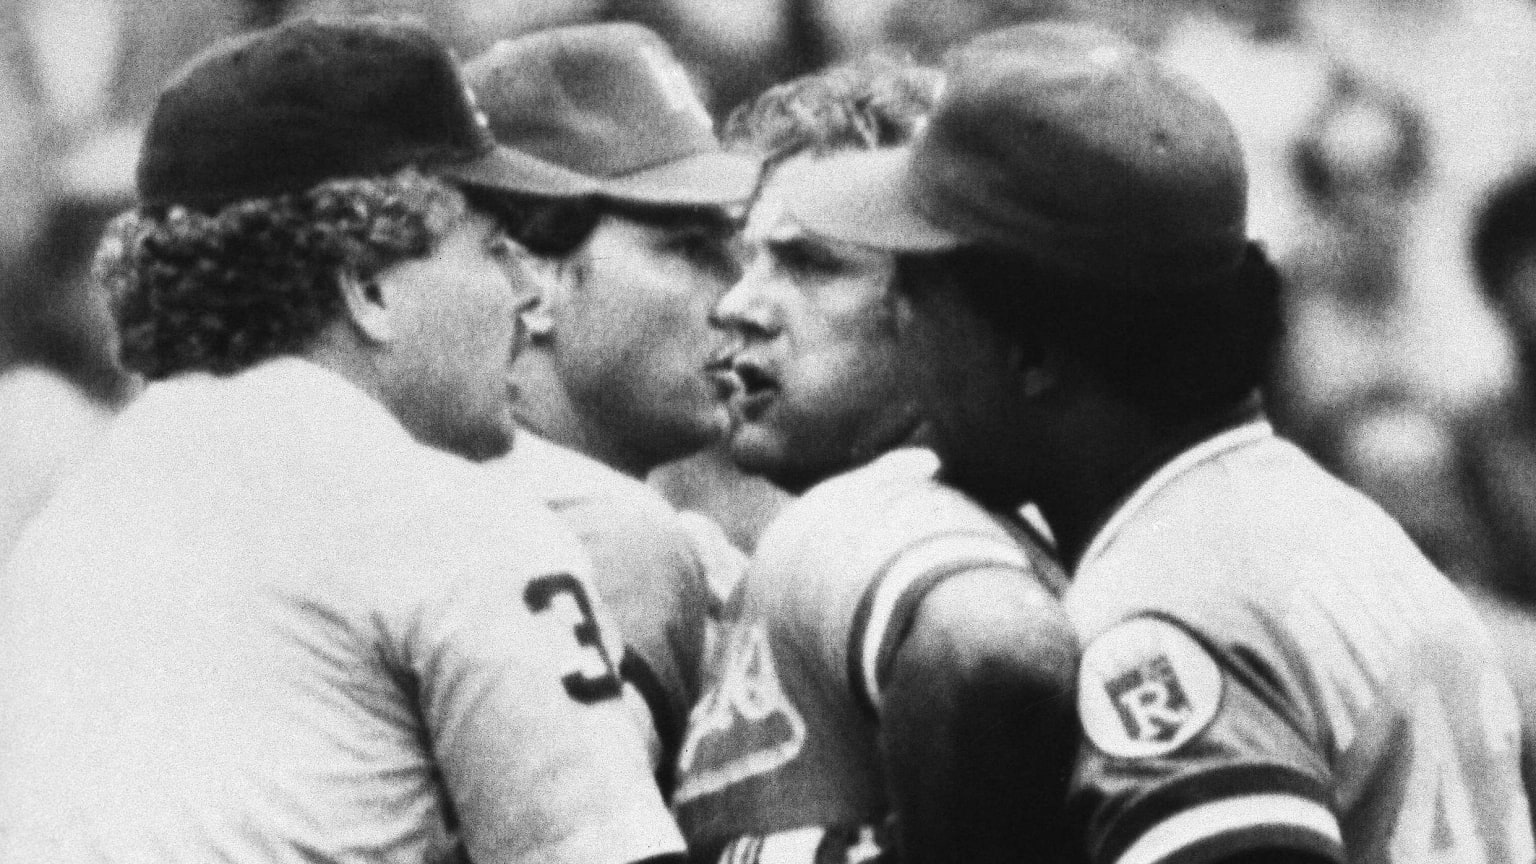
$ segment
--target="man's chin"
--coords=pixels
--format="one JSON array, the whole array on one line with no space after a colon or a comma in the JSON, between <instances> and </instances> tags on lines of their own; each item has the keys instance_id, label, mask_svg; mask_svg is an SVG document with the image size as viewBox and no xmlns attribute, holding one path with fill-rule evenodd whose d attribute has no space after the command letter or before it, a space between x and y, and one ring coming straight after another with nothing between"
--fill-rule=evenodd
<instances>
[{"instance_id":1,"label":"man's chin","mask_svg":"<svg viewBox=\"0 0 1536 864\"><path fill-rule=\"evenodd\" d=\"M1019 484L1011 482L995 470L981 470L971 466L959 466L945 463L940 471L940 479L947 485L961 492L987 509L997 512L1013 511L1025 504L1030 498L1028 491Z\"/></svg>"},{"instance_id":2,"label":"man's chin","mask_svg":"<svg viewBox=\"0 0 1536 864\"><path fill-rule=\"evenodd\" d=\"M657 419L645 427L644 434L628 439L660 465L686 458L727 441L732 433L729 415L722 411L717 414L703 414L686 417L671 416Z\"/></svg>"},{"instance_id":3,"label":"man's chin","mask_svg":"<svg viewBox=\"0 0 1536 864\"><path fill-rule=\"evenodd\" d=\"M511 452L515 444L517 430L509 415L505 423L486 424L473 429L443 430L431 440L422 442L474 462L485 462L500 458Z\"/></svg>"},{"instance_id":4,"label":"man's chin","mask_svg":"<svg viewBox=\"0 0 1536 864\"><path fill-rule=\"evenodd\" d=\"M721 403L717 410L704 416L700 424L702 436L705 440L705 446L712 446L728 440L739 424L738 420L726 406Z\"/></svg>"},{"instance_id":5,"label":"man's chin","mask_svg":"<svg viewBox=\"0 0 1536 864\"><path fill-rule=\"evenodd\" d=\"M774 477L783 461L782 449L766 442L749 427L736 427L726 441L726 451L733 465L744 474L763 477L771 482L775 482Z\"/></svg>"},{"instance_id":6,"label":"man's chin","mask_svg":"<svg viewBox=\"0 0 1536 864\"><path fill-rule=\"evenodd\" d=\"M761 477L784 491L797 495L841 471L806 459L804 453L792 453L790 448L775 440L771 443L751 434L751 430L738 429L731 437L728 451L733 464L745 474Z\"/></svg>"}]
</instances>

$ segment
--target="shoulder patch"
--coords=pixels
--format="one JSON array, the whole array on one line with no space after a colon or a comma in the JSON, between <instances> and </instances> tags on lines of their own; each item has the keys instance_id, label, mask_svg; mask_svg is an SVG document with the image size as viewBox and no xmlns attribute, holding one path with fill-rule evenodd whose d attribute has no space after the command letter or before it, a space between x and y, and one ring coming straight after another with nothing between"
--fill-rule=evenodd
<instances>
[{"instance_id":1,"label":"shoulder patch","mask_svg":"<svg viewBox=\"0 0 1536 864\"><path fill-rule=\"evenodd\" d=\"M1174 623L1155 617L1137 617L1116 625L1094 639L1082 654L1078 701L1081 722L1089 740L1105 754L1126 758L1145 758L1170 754L1204 730L1218 714L1223 694L1223 676L1213 657L1188 633Z\"/></svg>"}]
</instances>

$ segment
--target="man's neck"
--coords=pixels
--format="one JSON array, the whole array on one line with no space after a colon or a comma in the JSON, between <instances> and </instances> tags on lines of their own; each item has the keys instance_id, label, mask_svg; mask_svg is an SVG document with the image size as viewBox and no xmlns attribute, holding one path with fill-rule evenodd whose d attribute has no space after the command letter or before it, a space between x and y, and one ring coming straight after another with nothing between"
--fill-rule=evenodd
<instances>
[{"instance_id":1,"label":"man's neck","mask_svg":"<svg viewBox=\"0 0 1536 864\"><path fill-rule=\"evenodd\" d=\"M395 409L384 385L384 375L374 357L361 349L356 341L340 324L322 332L306 351L302 352L299 357L339 376L394 413Z\"/></svg>"},{"instance_id":2,"label":"man's neck","mask_svg":"<svg viewBox=\"0 0 1536 864\"><path fill-rule=\"evenodd\" d=\"M933 448L933 435L931 426L914 413L902 418L883 434L872 436L877 443L855 449L847 454L848 458L834 467L818 465L811 470L766 475L772 484L789 495L799 496L826 481L862 468L897 450L909 448Z\"/></svg>"},{"instance_id":3,"label":"man's neck","mask_svg":"<svg viewBox=\"0 0 1536 864\"><path fill-rule=\"evenodd\" d=\"M1128 496L1165 464L1193 445L1258 413L1257 401L1204 412L1173 424L1155 422L1130 406L1112 403L1097 404L1063 429L1062 444L1036 501L1052 529L1062 557L1073 569L1099 530Z\"/></svg>"},{"instance_id":4,"label":"man's neck","mask_svg":"<svg viewBox=\"0 0 1536 864\"><path fill-rule=\"evenodd\" d=\"M513 410L518 426L555 444L580 453L631 477L641 479L655 466L600 430L596 424L585 422L566 388L562 385L552 368L534 358L526 358L536 362L526 363L521 359L516 370L519 396Z\"/></svg>"}]
</instances>

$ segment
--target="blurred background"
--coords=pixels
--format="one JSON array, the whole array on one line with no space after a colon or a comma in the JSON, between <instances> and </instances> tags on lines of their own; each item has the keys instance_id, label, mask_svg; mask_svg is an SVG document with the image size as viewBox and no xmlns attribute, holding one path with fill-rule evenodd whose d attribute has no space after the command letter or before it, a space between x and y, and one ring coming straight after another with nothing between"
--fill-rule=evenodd
<instances>
[{"instance_id":1,"label":"blurred background","mask_svg":"<svg viewBox=\"0 0 1536 864\"><path fill-rule=\"evenodd\" d=\"M1522 627L1518 610L1536 605L1536 4L1523 0L632 0L7 0L0 8L0 414L0 550L133 388L117 370L105 305L90 276L91 255L109 218L129 205L138 134L163 79L217 38L317 11L410 13L425 19L467 58L500 38L563 23L622 18L650 25L674 45L718 116L776 81L875 49L937 60L948 46L981 28L1062 15L1097 20L1152 48L1214 92L1233 116L1250 156L1252 227L1288 275L1288 336L1276 364L1269 407L1278 425L1339 473L1380 500L1449 574L1484 600L1491 618ZM714 513L746 547L776 502L772 492L722 481L706 457L655 478L677 501Z\"/></svg>"}]
</instances>

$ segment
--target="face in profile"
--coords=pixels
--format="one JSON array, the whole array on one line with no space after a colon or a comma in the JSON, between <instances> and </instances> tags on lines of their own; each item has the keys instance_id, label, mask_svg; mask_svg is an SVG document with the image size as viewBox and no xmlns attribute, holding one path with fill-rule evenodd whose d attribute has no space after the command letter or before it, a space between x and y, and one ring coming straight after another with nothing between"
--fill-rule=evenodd
<instances>
[{"instance_id":1,"label":"face in profile","mask_svg":"<svg viewBox=\"0 0 1536 864\"><path fill-rule=\"evenodd\" d=\"M584 422L604 428L639 463L654 465L692 453L719 439L727 429L728 416L705 366L720 338L708 325L709 312L739 273L731 249L736 227L721 210L658 209L634 216L607 213L574 259L573 274L552 304L553 349L562 380Z\"/></svg>"},{"instance_id":2,"label":"face in profile","mask_svg":"<svg viewBox=\"0 0 1536 864\"><path fill-rule=\"evenodd\" d=\"M1491 194L1486 205L1476 218L1471 250L1480 289L1506 330L1514 352L1523 365L1521 387L1529 394L1536 375L1536 163L1518 166L1504 183Z\"/></svg>"},{"instance_id":3,"label":"face in profile","mask_svg":"<svg viewBox=\"0 0 1536 864\"><path fill-rule=\"evenodd\" d=\"M777 167L750 213L743 237L746 260L743 277L717 305L715 323L728 335L729 347L716 361L717 373L728 394L732 425L729 447L733 461L749 473L761 474L790 491L801 491L829 476L845 471L911 439L920 426L909 358L903 348L904 305L893 289L897 258L890 253L835 241L809 232L786 215L782 196L789 180L816 156L800 155Z\"/></svg>"},{"instance_id":4,"label":"face in profile","mask_svg":"<svg viewBox=\"0 0 1536 864\"><path fill-rule=\"evenodd\" d=\"M1049 449L1035 438L1041 416L1029 397L1024 382L1029 373L1018 346L996 328L985 313L965 301L948 283L931 273L914 277L930 279L937 286L909 292L912 310L908 356L923 359L915 365L923 414L928 425L929 443L942 460L944 479L993 510L1010 510L1020 505L1032 495L1031 458Z\"/></svg>"},{"instance_id":5,"label":"face in profile","mask_svg":"<svg viewBox=\"0 0 1536 864\"><path fill-rule=\"evenodd\" d=\"M520 319L536 297L518 249L489 217L470 210L439 242L430 255L401 262L383 271L377 279L390 319L390 339L385 360L391 370L386 401L413 435L424 443L479 461L505 454L512 445L514 430L511 407L515 395L510 368L523 343Z\"/></svg>"},{"instance_id":6,"label":"face in profile","mask_svg":"<svg viewBox=\"0 0 1536 864\"><path fill-rule=\"evenodd\" d=\"M1508 302L1507 319L1519 342L1526 347L1527 352L1535 354L1536 342L1536 238L1532 238L1519 252L1510 269L1508 287Z\"/></svg>"}]
</instances>

